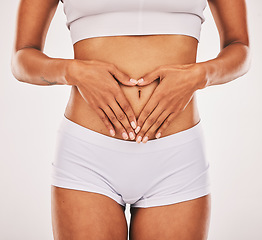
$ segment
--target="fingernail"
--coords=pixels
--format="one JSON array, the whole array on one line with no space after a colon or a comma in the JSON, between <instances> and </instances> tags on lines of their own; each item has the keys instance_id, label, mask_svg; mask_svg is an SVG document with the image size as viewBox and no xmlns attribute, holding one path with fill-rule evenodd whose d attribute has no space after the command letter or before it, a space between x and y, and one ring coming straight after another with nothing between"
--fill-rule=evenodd
<instances>
[{"instance_id":1,"label":"fingernail","mask_svg":"<svg viewBox=\"0 0 262 240\"><path fill-rule=\"evenodd\" d=\"M138 136L136 141L138 142L136 143L140 143L142 139L142 137L140 136Z\"/></svg>"},{"instance_id":2,"label":"fingernail","mask_svg":"<svg viewBox=\"0 0 262 240\"><path fill-rule=\"evenodd\" d=\"M131 82L137 84L138 81L136 80L131 78L130 81Z\"/></svg>"},{"instance_id":3,"label":"fingernail","mask_svg":"<svg viewBox=\"0 0 262 240\"><path fill-rule=\"evenodd\" d=\"M132 128L135 129L136 128L136 124L133 120L131 123Z\"/></svg>"},{"instance_id":4,"label":"fingernail","mask_svg":"<svg viewBox=\"0 0 262 240\"><path fill-rule=\"evenodd\" d=\"M140 79L136 82L141 83L145 80L142 78Z\"/></svg>"},{"instance_id":5,"label":"fingernail","mask_svg":"<svg viewBox=\"0 0 262 240\"><path fill-rule=\"evenodd\" d=\"M156 138L160 138L161 134L160 132L156 134Z\"/></svg>"},{"instance_id":6,"label":"fingernail","mask_svg":"<svg viewBox=\"0 0 262 240\"><path fill-rule=\"evenodd\" d=\"M111 129L110 132L110 133L113 137L115 135L115 131Z\"/></svg>"},{"instance_id":7,"label":"fingernail","mask_svg":"<svg viewBox=\"0 0 262 240\"><path fill-rule=\"evenodd\" d=\"M137 127L135 130L136 135L140 130L141 129L140 126L137 126Z\"/></svg>"},{"instance_id":8,"label":"fingernail","mask_svg":"<svg viewBox=\"0 0 262 240\"><path fill-rule=\"evenodd\" d=\"M130 132L129 135L130 139L133 140L135 139L135 136L133 132Z\"/></svg>"},{"instance_id":9,"label":"fingernail","mask_svg":"<svg viewBox=\"0 0 262 240\"><path fill-rule=\"evenodd\" d=\"M126 132L124 132L123 131L122 136L126 141L128 138L128 136Z\"/></svg>"},{"instance_id":10,"label":"fingernail","mask_svg":"<svg viewBox=\"0 0 262 240\"><path fill-rule=\"evenodd\" d=\"M146 136L144 137L142 142L145 143L148 141L148 136Z\"/></svg>"}]
</instances>

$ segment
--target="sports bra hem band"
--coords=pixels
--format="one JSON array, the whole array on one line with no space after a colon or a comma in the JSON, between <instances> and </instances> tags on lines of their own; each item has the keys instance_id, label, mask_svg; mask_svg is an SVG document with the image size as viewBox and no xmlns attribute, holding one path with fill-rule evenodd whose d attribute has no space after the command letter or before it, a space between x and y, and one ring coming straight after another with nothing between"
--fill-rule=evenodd
<instances>
[{"instance_id":1,"label":"sports bra hem band","mask_svg":"<svg viewBox=\"0 0 262 240\"><path fill-rule=\"evenodd\" d=\"M196 38L199 43L201 28L201 18L194 14L183 13L175 14L169 14L161 12L144 12L142 21L138 18L134 17L133 12L109 12L102 14L98 14L86 17L83 17L71 22L71 24L67 26L70 31L72 42L74 44L79 41L87 38L107 36L141 35L174 34L187 35ZM88 28L88 26L96 26L94 27ZM152 19L156 19L153 22Z\"/></svg>"}]
</instances>

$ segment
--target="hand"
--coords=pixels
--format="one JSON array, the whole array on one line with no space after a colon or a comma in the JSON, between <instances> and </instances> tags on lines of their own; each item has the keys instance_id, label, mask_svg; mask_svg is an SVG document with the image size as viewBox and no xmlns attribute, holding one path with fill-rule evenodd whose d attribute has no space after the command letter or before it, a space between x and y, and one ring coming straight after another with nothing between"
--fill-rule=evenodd
<instances>
[{"instance_id":1,"label":"hand","mask_svg":"<svg viewBox=\"0 0 262 240\"><path fill-rule=\"evenodd\" d=\"M167 65L158 67L153 71L138 80L138 86L143 86L149 84L157 79L161 81L154 91L151 97L141 112L137 120L138 126L135 130L137 134L136 141L146 143L149 138L157 131L156 138L159 138L163 132L176 116L185 109L193 96L194 92L198 89L203 88L202 86L205 81L205 74L201 67L196 63L191 64L177 65Z\"/></svg>"},{"instance_id":2,"label":"hand","mask_svg":"<svg viewBox=\"0 0 262 240\"><path fill-rule=\"evenodd\" d=\"M68 82L72 82L72 85L76 85L80 93L86 102L94 109L113 137L115 134L115 130L119 131L124 139L128 139L128 133L131 140L135 140L135 134L134 130L136 127L136 120L135 115L131 106L122 91L117 81L118 79L123 85L133 86L137 84L135 79L132 83L129 77L118 69L115 65L97 60L82 60L74 59L67 69L66 77ZM112 122L116 129L113 127ZM117 80L113 77L117 77Z\"/></svg>"}]
</instances>

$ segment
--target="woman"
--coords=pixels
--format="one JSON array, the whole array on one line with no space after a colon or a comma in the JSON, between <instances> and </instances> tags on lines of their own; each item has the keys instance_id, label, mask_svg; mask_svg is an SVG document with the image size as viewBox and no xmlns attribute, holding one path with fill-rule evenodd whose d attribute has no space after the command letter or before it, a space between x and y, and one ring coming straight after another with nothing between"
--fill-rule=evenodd
<instances>
[{"instance_id":1,"label":"woman","mask_svg":"<svg viewBox=\"0 0 262 240\"><path fill-rule=\"evenodd\" d=\"M196 63L197 48L200 36L201 25L205 20L203 12L207 4L205 0L171 1L120 1L116 0L106 4L104 0L94 1L64 0L64 10L74 49L74 59L51 58L43 53L46 34L60 0L21 0L18 13L16 35L12 60L12 72L19 81L37 85L71 85L71 94L58 133L56 157L52 164L52 222L54 239L64 240L71 239L127 239L128 227L125 216L125 204L130 204L131 215L129 237L133 240L156 239L187 239L198 240L207 239L210 216L209 165L205 156L201 122L196 103L196 91L214 85L227 83L245 74L249 70L250 56L245 0L209 0L209 5L219 32L221 43L221 52L217 57L206 62Z\"/></svg>"}]
</instances>

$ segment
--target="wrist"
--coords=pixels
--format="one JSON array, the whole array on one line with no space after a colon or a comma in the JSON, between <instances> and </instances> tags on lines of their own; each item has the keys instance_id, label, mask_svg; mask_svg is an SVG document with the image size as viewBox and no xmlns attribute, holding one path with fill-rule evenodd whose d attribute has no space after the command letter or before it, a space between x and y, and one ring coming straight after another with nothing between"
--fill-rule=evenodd
<instances>
[{"instance_id":1,"label":"wrist","mask_svg":"<svg viewBox=\"0 0 262 240\"><path fill-rule=\"evenodd\" d=\"M78 61L75 59L67 59L64 64L64 74L65 84L68 85L77 85L78 83L77 77L78 75L77 70L78 72L79 66Z\"/></svg>"},{"instance_id":2,"label":"wrist","mask_svg":"<svg viewBox=\"0 0 262 240\"><path fill-rule=\"evenodd\" d=\"M208 64L205 62L199 62L201 63L196 63L196 76L196 86L197 90L199 89L203 89L209 86L209 73Z\"/></svg>"}]
</instances>

